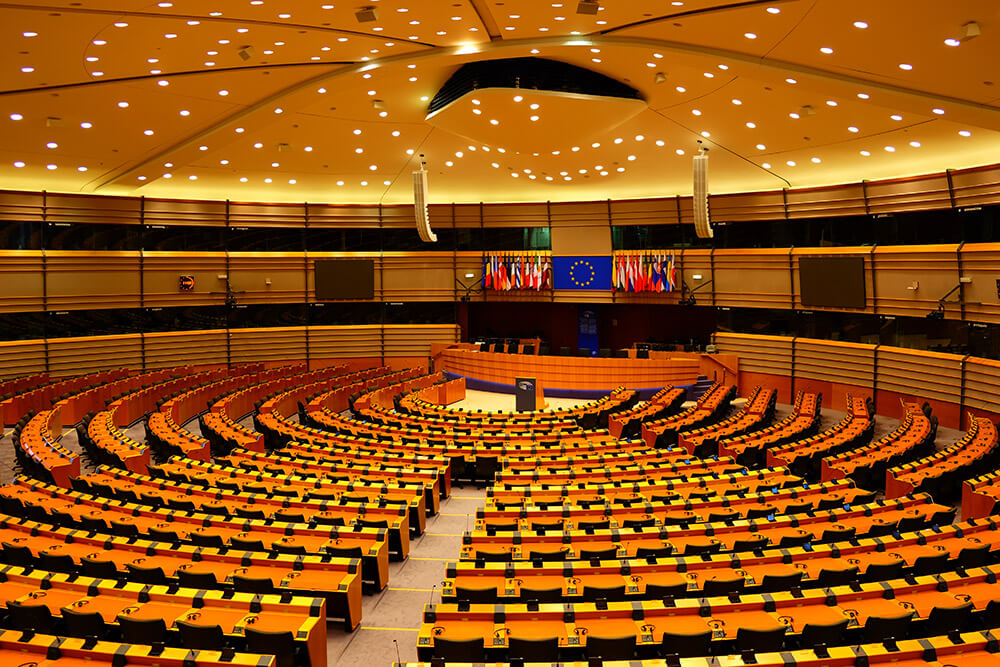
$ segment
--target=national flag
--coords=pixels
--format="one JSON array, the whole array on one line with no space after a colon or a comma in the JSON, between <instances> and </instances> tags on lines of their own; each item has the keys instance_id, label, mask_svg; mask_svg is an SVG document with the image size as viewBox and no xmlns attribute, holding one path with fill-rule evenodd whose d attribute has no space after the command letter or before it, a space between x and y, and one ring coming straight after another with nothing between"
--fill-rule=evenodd
<instances>
[{"instance_id":1,"label":"national flag","mask_svg":"<svg viewBox=\"0 0 1000 667\"><path fill-rule=\"evenodd\" d=\"M557 257L553 259L553 269L555 290L608 290L613 282L611 272L612 264L610 256L575 256L571 257Z\"/></svg>"},{"instance_id":2,"label":"national flag","mask_svg":"<svg viewBox=\"0 0 1000 667\"><path fill-rule=\"evenodd\" d=\"M490 255L484 256L483 279L483 283L484 289L490 289L492 285L492 260Z\"/></svg>"},{"instance_id":3,"label":"national flag","mask_svg":"<svg viewBox=\"0 0 1000 667\"><path fill-rule=\"evenodd\" d=\"M514 257L514 289L519 290L521 289L522 285L521 256Z\"/></svg>"},{"instance_id":4,"label":"national flag","mask_svg":"<svg viewBox=\"0 0 1000 667\"><path fill-rule=\"evenodd\" d=\"M662 284L663 279L658 254L654 254L652 257L652 272L651 276L652 290L656 292L662 291L663 283Z\"/></svg>"}]
</instances>

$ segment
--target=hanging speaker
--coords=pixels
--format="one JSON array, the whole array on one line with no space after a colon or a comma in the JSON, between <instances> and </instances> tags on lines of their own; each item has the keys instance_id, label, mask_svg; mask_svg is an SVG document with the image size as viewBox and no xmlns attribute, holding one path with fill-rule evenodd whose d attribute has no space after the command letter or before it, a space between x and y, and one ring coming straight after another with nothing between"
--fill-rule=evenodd
<instances>
[{"instance_id":1,"label":"hanging speaker","mask_svg":"<svg viewBox=\"0 0 1000 667\"><path fill-rule=\"evenodd\" d=\"M430 243L437 241L437 237L431 229L429 220L428 203L428 187L427 172L423 167L418 171L413 172L414 184L414 208L417 230L421 241Z\"/></svg>"},{"instance_id":2,"label":"hanging speaker","mask_svg":"<svg viewBox=\"0 0 1000 667\"><path fill-rule=\"evenodd\" d=\"M708 197L708 157L707 150L703 149L693 159L694 168L693 203L694 218L696 233L699 238L713 238L713 231L711 226Z\"/></svg>"}]
</instances>

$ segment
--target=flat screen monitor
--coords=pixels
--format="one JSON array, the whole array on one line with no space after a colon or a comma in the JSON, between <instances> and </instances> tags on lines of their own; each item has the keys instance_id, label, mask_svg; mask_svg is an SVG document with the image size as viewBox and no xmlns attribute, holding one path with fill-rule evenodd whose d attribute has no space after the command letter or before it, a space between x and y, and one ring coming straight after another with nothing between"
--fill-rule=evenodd
<instances>
[{"instance_id":1,"label":"flat screen monitor","mask_svg":"<svg viewBox=\"0 0 1000 667\"><path fill-rule=\"evenodd\" d=\"M801 303L805 306L837 308L849 308L862 309L866 307L866 296L864 258L857 256L808 256L799 258Z\"/></svg>"},{"instance_id":2,"label":"flat screen monitor","mask_svg":"<svg viewBox=\"0 0 1000 667\"><path fill-rule=\"evenodd\" d=\"M372 299L374 295L374 259L316 259L315 264L315 284L316 300L321 301L331 301L347 299Z\"/></svg>"}]
</instances>

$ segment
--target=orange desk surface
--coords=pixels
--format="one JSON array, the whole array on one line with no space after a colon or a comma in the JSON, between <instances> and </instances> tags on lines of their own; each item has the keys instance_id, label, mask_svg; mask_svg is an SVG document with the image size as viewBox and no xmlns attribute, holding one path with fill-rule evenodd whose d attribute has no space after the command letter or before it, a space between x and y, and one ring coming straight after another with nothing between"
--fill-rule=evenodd
<instances>
[{"instance_id":1,"label":"orange desk surface","mask_svg":"<svg viewBox=\"0 0 1000 667\"><path fill-rule=\"evenodd\" d=\"M636 389L694 384L699 374L699 359L681 356L664 359L623 359L617 358L538 356L459 350L442 351L436 368L474 379L512 385L517 377L534 377L543 388L599 390L610 390L618 386Z\"/></svg>"},{"instance_id":2,"label":"orange desk surface","mask_svg":"<svg viewBox=\"0 0 1000 667\"><path fill-rule=\"evenodd\" d=\"M66 638L39 634L23 641L24 632L7 630L0 632L0 665L9 666L54 667L109 667L114 664L123 664L156 667L275 667L275 656L240 653L229 659L223 659L222 653L215 651L197 651L196 658L191 650L180 648L167 648L159 655L150 655L151 646L125 644L102 641L85 648L86 639ZM49 650L57 651L49 658ZM124 663L117 663L122 658L126 659Z\"/></svg>"}]
</instances>

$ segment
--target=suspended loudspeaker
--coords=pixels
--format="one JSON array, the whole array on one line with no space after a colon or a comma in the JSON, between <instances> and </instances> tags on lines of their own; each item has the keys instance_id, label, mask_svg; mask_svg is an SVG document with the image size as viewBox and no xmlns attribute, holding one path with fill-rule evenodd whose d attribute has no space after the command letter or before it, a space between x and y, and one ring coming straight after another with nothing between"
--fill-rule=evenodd
<instances>
[{"instance_id":1,"label":"suspended loudspeaker","mask_svg":"<svg viewBox=\"0 0 1000 667\"><path fill-rule=\"evenodd\" d=\"M425 242L437 242L437 237L431 229L429 221L429 216L427 203L428 197L428 189L427 172L422 165L420 170L413 172L414 184L414 209L417 228L420 239Z\"/></svg>"},{"instance_id":2,"label":"suspended loudspeaker","mask_svg":"<svg viewBox=\"0 0 1000 667\"><path fill-rule=\"evenodd\" d=\"M711 225L708 198L708 158L707 149L703 148L694 158L694 170L693 203L695 228L698 238L713 238L713 231Z\"/></svg>"}]
</instances>

